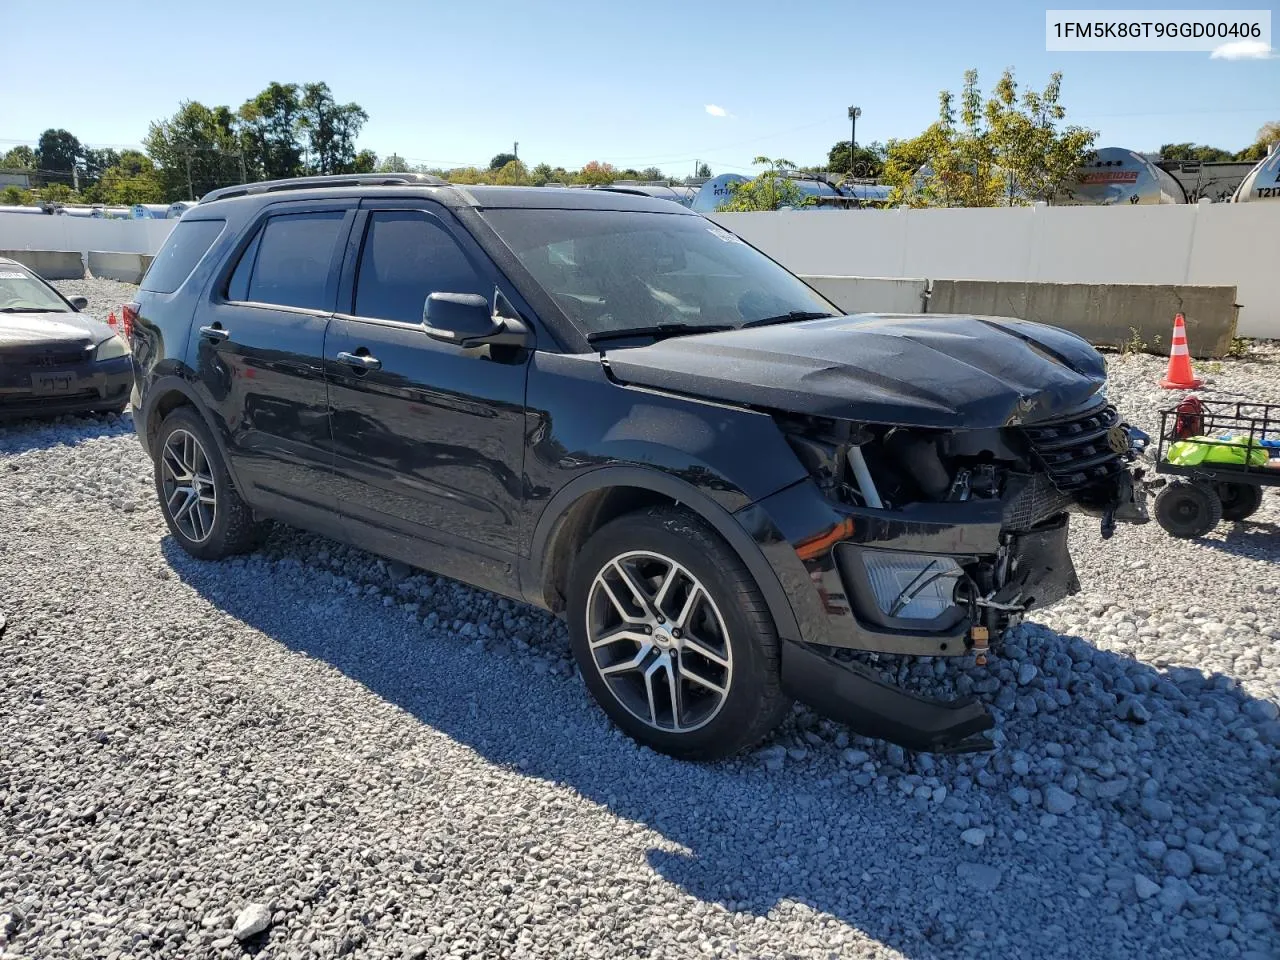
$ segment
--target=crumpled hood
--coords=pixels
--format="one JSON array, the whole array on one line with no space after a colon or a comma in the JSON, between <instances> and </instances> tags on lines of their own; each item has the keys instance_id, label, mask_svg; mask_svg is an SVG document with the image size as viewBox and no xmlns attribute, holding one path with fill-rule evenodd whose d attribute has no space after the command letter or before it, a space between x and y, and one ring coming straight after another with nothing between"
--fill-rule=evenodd
<instances>
[{"instance_id":1,"label":"crumpled hood","mask_svg":"<svg viewBox=\"0 0 1280 960\"><path fill-rule=\"evenodd\" d=\"M83 313L59 312L42 313L0 313L0 351L7 347L32 348L43 346L64 346L76 344L99 343L111 336L113 332L109 326Z\"/></svg>"},{"instance_id":2,"label":"crumpled hood","mask_svg":"<svg viewBox=\"0 0 1280 960\"><path fill-rule=\"evenodd\" d=\"M622 383L794 413L921 427L981 429L1055 418L1085 407L1106 379L1104 360L1086 341L1060 328L1008 318L943 315L864 314L665 339L646 346L609 350L604 356L614 378Z\"/></svg>"}]
</instances>

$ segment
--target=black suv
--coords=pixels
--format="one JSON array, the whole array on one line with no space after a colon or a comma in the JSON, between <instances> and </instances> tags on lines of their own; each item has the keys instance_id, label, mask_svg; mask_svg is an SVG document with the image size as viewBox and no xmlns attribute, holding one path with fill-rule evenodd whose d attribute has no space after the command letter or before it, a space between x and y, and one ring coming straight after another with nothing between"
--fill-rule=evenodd
<instances>
[{"instance_id":1,"label":"black suv","mask_svg":"<svg viewBox=\"0 0 1280 960\"><path fill-rule=\"evenodd\" d=\"M674 203L613 190L453 186L428 176L374 175L263 183L214 191L181 218L129 306L137 433L154 460L156 489L172 536L193 556L214 560L252 547L260 520L279 520L565 615L585 683L606 712L635 739L683 758L717 758L765 736L797 697L860 731L921 750L985 749L992 719L976 701L932 701L890 686L839 650L937 656L980 655L1025 611L1079 589L1066 545L1069 512L1142 523L1146 511L1131 463L1141 442L1106 401L1104 363L1084 340L1058 329L1015 320L953 316L849 316L739 237Z\"/></svg>"}]
</instances>

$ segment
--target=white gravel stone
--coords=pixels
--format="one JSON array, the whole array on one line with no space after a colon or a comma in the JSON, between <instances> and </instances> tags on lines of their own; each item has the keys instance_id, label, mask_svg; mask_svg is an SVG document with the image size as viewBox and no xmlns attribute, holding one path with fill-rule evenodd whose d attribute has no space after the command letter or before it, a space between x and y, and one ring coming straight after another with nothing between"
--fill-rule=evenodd
<instances>
[{"instance_id":1,"label":"white gravel stone","mask_svg":"<svg viewBox=\"0 0 1280 960\"><path fill-rule=\"evenodd\" d=\"M985 843L986 837L984 830L975 827L966 830L961 833L961 838L965 843L975 847L980 847Z\"/></svg>"},{"instance_id":2,"label":"white gravel stone","mask_svg":"<svg viewBox=\"0 0 1280 960\"><path fill-rule=\"evenodd\" d=\"M264 957L490 957L517 960L627 956L944 958L1280 956L1273 909L1280 898L1280 714L1280 633L1274 614L1280 583L1280 497L1268 492L1255 523L1225 524L1198 542L1174 541L1153 523L1101 540L1096 519L1073 517L1070 537L1083 591L1029 617L981 669L965 659L871 661L890 679L927 694L969 694L998 709L994 754L924 757L861 738L798 709L765 748L765 756L697 767L637 748L608 724L569 671L565 625L537 610L310 535L277 527L257 553L220 563L199 563L176 550L158 514L148 465L125 415L0 425L0 804L0 950L24 960L242 955L231 928L247 899L270 908L270 925L246 946ZM1160 358L1111 358L1112 394L1130 421L1154 434L1156 409L1179 398L1159 389ZM1280 348L1265 346L1261 361L1224 361L1209 394L1280 402ZM83 280L64 291L119 305L133 288ZM980 848L956 838L975 830L986 837ZM998 890L999 910L974 907Z\"/></svg>"},{"instance_id":3,"label":"white gravel stone","mask_svg":"<svg viewBox=\"0 0 1280 960\"><path fill-rule=\"evenodd\" d=\"M231 935L237 940L247 940L266 930L271 925L271 913L267 905L260 903L251 903L239 912L232 928Z\"/></svg>"}]
</instances>

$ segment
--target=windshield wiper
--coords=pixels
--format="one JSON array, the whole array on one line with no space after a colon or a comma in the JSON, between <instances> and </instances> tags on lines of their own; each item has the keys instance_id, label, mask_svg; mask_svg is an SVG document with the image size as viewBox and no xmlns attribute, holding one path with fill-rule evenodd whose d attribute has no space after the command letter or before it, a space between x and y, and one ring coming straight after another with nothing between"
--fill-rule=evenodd
<instances>
[{"instance_id":1,"label":"windshield wiper","mask_svg":"<svg viewBox=\"0 0 1280 960\"><path fill-rule=\"evenodd\" d=\"M587 335L587 341L594 344L601 341L643 336L661 337L719 332L737 329L731 324L700 324L663 323L653 325L593 332Z\"/></svg>"},{"instance_id":2,"label":"windshield wiper","mask_svg":"<svg viewBox=\"0 0 1280 960\"><path fill-rule=\"evenodd\" d=\"M783 323L834 317L839 315L826 312L812 311L791 311L785 314L753 320L742 324L743 328L763 326Z\"/></svg>"},{"instance_id":3,"label":"windshield wiper","mask_svg":"<svg viewBox=\"0 0 1280 960\"><path fill-rule=\"evenodd\" d=\"M61 310L48 308L34 307L6 307L0 309L0 313L48 313L67 312Z\"/></svg>"}]
</instances>

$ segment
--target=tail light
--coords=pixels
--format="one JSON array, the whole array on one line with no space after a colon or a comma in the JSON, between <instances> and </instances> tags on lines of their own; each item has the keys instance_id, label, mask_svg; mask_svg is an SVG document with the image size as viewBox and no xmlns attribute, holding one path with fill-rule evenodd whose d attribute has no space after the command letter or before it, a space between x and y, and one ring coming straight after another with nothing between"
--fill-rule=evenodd
<instances>
[{"instance_id":1,"label":"tail light","mask_svg":"<svg viewBox=\"0 0 1280 960\"><path fill-rule=\"evenodd\" d=\"M140 306L136 303L126 303L121 306L123 332L126 339L131 338L133 332L134 324L138 316Z\"/></svg>"}]
</instances>

